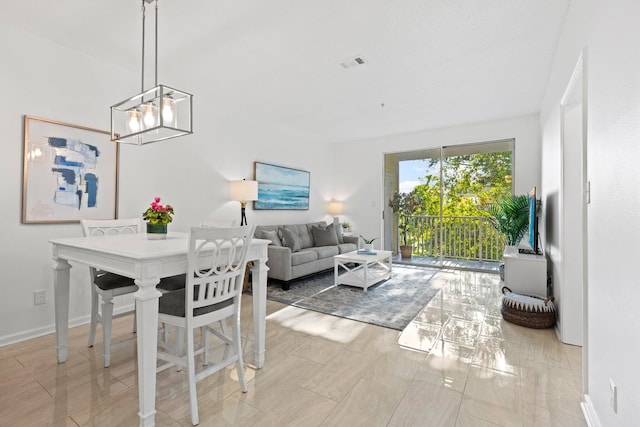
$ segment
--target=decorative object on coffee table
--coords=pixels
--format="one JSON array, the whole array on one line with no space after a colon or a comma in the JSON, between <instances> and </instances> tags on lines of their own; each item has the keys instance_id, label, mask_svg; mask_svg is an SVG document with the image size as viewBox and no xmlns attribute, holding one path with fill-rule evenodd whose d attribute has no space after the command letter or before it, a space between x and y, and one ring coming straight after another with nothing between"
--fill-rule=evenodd
<instances>
[{"instance_id":1,"label":"decorative object on coffee table","mask_svg":"<svg viewBox=\"0 0 640 427\"><path fill-rule=\"evenodd\" d=\"M364 242L364 249L369 251L373 251L374 249L373 241L377 240L377 237L372 239L368 239L361 235L360 236Z\"/></svg>"},{"instance_id":2,"label":"decorative object on coffee table","mask_svg":"<svg viewBox=\"0 0 640 427\"><path fill-rule=\"evenodd\" d=\"M174 214L174 210L172 206L168 204L162 206L160 197L155 197L149 208L143 213L143 219L148 222L146 223L147 230L147 238L150 240L157 240L166 239L168 223L172 222L172 215Z\"/></svg>"}]
</instances>

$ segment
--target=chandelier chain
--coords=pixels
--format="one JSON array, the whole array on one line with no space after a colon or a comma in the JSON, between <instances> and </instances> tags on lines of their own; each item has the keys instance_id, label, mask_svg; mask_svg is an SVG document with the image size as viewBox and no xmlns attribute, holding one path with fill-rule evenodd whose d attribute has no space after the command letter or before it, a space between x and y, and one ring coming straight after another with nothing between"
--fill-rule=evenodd
<instances>
[{"instance_id":1,"label":"chandelier chain","mask_svg":"<svg viewBox=\"0 0 640 427\"><path fill-rule=\"evenodd\" d=\"M158 83L159 48L158 44L159 32L159 0L141 0L142 36L141 34L142 47L140 93L111 106L111 140L123 143L130 143L140 145L160 141L185 135L192 134L192 95ZM155 2L155 12L154 29L146 28L146 20L147 5ZM154 57L151 66L155 68L153 77L147 67L147 52ZM148 46L153 50L147 49L146 44L150 35L153 39L154 46ZM155 81L155 86L148 89L144 86L150 79Z\"/></svg>"},{"instance_id":2,"label":"chandelier chain","mask_svg":"<svg viewBox=\"0 0 640 427\"><path fill-rule=\"evenodd\" d=\"M145 65L145 9L146 11L145 4L145 0L142 0L142 60L142 64L141 69L142 67L141 84L141 92L144 92L144 87Z\"/></svg>"},{"instance_id":3,"label":"chandelier chain","mask_svg":"<svg viewBox=\"0 0 640 427\"><path fill-rule=\"evenodd\" d=\"M155 51L154 55L155 63L155 86L159 85L158 84L158 0L155 0L155 20L154 24L155 28Z\"/></svg>"}]
</instances>

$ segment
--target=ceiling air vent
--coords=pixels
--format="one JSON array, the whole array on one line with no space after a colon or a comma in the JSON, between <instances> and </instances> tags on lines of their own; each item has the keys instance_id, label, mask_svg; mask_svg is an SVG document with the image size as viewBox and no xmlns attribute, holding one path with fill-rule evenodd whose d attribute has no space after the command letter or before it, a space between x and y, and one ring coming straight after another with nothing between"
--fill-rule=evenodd
<instances>
[{"instance_id":1,"label":"ceiling air vent","mask_svg":"<svg viewBox=\"0 0 640 427\"><path fill-rule=\"evenodd\" d=\"M365 59L361 56L355 56L355 57L342 61L339 64L344 70L358 66L365 65L366 63Z\"/></svg>"}]
</instances>

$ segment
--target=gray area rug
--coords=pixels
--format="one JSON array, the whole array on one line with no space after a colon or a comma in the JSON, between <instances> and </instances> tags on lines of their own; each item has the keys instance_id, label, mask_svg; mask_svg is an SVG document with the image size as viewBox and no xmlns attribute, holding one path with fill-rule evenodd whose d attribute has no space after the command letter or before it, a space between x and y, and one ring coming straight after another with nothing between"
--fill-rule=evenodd
<instances>
[{"instance_id":1,"label":"gray area rug","mask_svg":"<svg viewBox=\"0 0 640 427\"><path fill-rule=\"evenodd\" d=\"M432 280L439 270L424 267L402 266L394 264L391 278L368 288L366 293L360 288L344 285L334 286L333 270L292 282L288 291L282 291L280 283L268 281L267 299L306 309L398 330L403 330L438 292L439 286L432 286Z\"/></svg>"}]
</instances>

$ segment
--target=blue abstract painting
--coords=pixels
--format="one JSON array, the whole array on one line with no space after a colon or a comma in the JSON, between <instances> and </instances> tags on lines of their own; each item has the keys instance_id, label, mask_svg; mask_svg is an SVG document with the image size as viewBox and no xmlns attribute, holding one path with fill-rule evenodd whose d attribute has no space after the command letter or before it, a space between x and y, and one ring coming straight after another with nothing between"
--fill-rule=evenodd
<instances>
[{"instance_id":1,"label":"blue abstract painting","mask_svg":"<svg viewBox=\"0 0 640 427\"><path fill-rule=\"evenodd\" d=\"M58 137L47 137L48 145L54 148L56 153L53 160L54 166L51 171L57 173L57 182L52 201L57 204L81 208L83 194L87 193L87 208L96 208L98 184L97 176L93 173L87 172L88 169L95 169L100 152L96 146L76 140Z\"/></svg>"},{"instance_id":2,"label":"blue abstract painting","mask_svg":"<svg viewBox=\"0 0 640 427\"><path fill-rule=\"evenodd\" d=\"M254 209L271 210L309 210L310 172L290 168L258 162L255 162L255 179L258 183L258 198L254 203Z\"/></svg>"},{"instance_id":3,"label":"blue abstract painting","mask_svg":"<svg viewBox=\"0 0 640 427\"><path fill-rule=\"evenodd\" d=\"M38 117L26 115L24 119L24 137L23 223L77 222L81 219L115 219L117 210L118 144L111 141L109 132Z\"/></svg>"}]
</instances>

